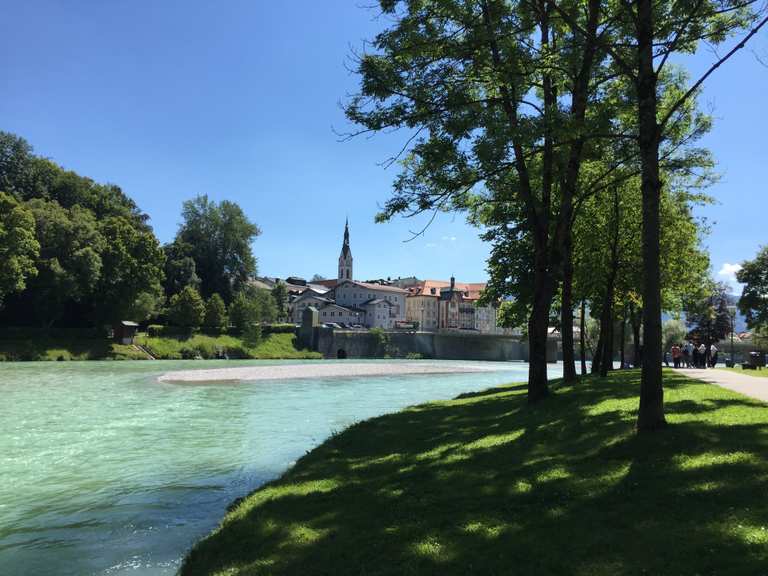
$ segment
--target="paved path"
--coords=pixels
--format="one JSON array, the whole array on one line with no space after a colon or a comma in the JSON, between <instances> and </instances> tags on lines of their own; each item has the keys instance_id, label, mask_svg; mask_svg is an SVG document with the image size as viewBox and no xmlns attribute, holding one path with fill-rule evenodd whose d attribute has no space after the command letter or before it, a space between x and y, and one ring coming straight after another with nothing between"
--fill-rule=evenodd
<instances>
[{"instance_id":1,"label":"paved path","mask_svg":"<svg viewBox=\"0 0 768 576\"><path fill-rule=\"evenodd\" d=\"M726 370L712 369L677 369L675 371L686 376L718 385L753 398L766 402L768 402L768 378L757 377L745 375Z\"/></svg>"}]
</instances>

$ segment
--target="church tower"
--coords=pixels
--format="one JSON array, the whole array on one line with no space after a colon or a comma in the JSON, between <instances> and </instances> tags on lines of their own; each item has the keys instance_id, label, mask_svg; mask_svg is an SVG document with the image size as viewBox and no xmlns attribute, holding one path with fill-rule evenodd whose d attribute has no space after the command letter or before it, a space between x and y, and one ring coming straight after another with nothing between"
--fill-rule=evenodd
<instances>
[{"instance_id":1,"label":"church tower","mask_svg":"<svg viewBox=\"0 0 768 576\"><path fill-rule=\"evenodd\" d=\"M349 238L348 218L345 225L343 245L339 259L338 270L338 281L339 283L345 280L353 280L353 258L351 252Z\"/></svg>"}]
</instances>

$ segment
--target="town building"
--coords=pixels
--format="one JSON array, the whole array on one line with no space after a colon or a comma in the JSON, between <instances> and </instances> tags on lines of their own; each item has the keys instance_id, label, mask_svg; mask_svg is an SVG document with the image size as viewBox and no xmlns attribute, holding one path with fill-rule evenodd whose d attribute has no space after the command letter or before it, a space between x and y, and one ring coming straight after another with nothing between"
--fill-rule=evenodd
<instances>
[{"instance_id":1,"label":"town building","mask_svg":"<svg viewBox=\"0 0 768 576\"><path fill-rule=\"evenodd\" d=\"M406 307L406 321L419 324L420 329L427 331L443 330L454 331L474 331L482 333L500 333L504 332L497 324L497 308L493 306L480 306L479 301L482 292L487 285L483 283L457 283L453 277L449 281L429 280L408 283L409 294Z\"/></svg>"},{"instance_id":2,"label":"town building","mask_svg":"<svg viewBox=\"0 0 768 576\"><path fill-rule=\"evenodd\" d=\"M409 290L381 283L367 283L354 280L353 260L350 242L349 224L347 220L345 224L342 247L338 261L338 277L334 280L322 280L311 283L289 303L291 318L296 323L301 322L303 311L311 306L317 309L320 322L391 329L406 320L406 298Z\"/></svg>"}]
</instances>

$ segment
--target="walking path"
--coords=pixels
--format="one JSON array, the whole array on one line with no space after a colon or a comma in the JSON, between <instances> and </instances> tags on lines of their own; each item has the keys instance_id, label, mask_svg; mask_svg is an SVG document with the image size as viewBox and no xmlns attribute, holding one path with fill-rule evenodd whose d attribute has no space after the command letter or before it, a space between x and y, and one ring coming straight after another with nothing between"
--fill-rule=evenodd
<instances>
[{"instance_id":1,"label":"walking path","mask_svg":"<svg viewBox=\"0 0 768 576\"><path fill-rule=\"evenodd\" d=\"M675 371L686 376L717 385L768 403L768 378L762 378L736 373L731 371L715 369L675 369Z\"/></svg>"}]
</instances>

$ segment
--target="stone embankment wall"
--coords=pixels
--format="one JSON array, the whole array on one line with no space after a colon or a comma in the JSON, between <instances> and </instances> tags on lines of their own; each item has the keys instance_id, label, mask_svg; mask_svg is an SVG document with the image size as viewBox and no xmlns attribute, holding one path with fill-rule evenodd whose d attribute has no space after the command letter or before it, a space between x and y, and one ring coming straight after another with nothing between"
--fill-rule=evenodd
<instances>
[{"instance_id":1,"label":"stone embankment wall","mask_svg":"<svg viewBox=\"0 0 768 576\"><path fill-rule=\"evenodd\" d=\"M386 356L395 357L404 357L410 354L418 354L425 358L467 360L508 361L513 360L528 361L528 347L526 342L518 337L509 336L474 334L469 333L393 332L378 333L366 331L347 331L321 327L316 327L313 336L313 349L322 353L325 358L373 358ZM555 361L557 343L553 339L550 343L550 357Z\"/></svg>"}]
</instances>

